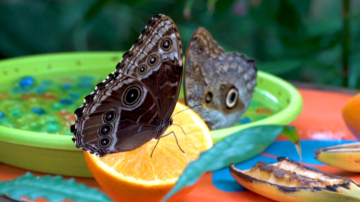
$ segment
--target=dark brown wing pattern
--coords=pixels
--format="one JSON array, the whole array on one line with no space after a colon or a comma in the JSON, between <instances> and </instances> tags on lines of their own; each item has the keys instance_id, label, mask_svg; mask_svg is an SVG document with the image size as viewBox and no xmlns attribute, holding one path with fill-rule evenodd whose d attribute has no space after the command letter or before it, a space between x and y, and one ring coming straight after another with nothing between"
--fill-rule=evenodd
<instances>
[{"instance_id":1,"label":"dark brown wing pattern","mask_svg":"<svg viewBox=\"0 0 360 202\"><path fill-rule=\"evenodd\" d=\"M140 36L129 51L123 55L123 60L116 66L117 70L127 75L133 76L137 78L147 86L153 93L155 95L161 109L162 117L166 120L170 118L176 104L177 103L173 101L178 99L180 88L183 68L182 53L182 47L179 33L173 21L168 17L164 15L156 15L150 20ZM142 72L143 68L147 71Z\"/></svg>"},{"instance_id":2,"label":"dark brown wing pattern","mask_svg":"<svg viewBox=\"0 0 360 202\"><path fill-rule=\"evenodd\" d=\"M181 43L179 35L175 25L171 19L164 15L155 15L148 23L140 36L135 42L129 51L124 54L122 59L116 67L116 71L112 73L102 82L97 85L92 93L85 98L83 105L74 112L77 117L75 124L71 126L71 130L74 135L73 140L78 147L101 156L111 153L133 150L139 147L153 138L158 138L171 123L170 117L176 104L180 90L182 74L182 58Z\"/></svg>"}]
</instances>

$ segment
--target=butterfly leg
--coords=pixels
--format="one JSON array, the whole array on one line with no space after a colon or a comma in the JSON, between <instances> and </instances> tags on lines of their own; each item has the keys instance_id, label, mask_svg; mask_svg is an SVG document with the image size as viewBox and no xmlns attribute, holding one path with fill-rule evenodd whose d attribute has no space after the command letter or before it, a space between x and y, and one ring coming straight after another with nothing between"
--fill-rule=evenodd
<instances>
[{"instance_id":1,"label":"butterfly leg","mask_svg":"<svg viewBox=\"0 0 360 202\"><path fill-rule=\"evenodd\" d=\"M175 123L171 124L179 127L180 127L184 135L186 136L186 134L182 127L180 126L182 125L174 124ZM176 136L175 135L175 137L176 137Z\"/></svg>"},{"instance_id":2,"label":"butterfly leg","mask_svg":"<svg viewBox=\"0 0 360 202\"><path fill-rule=\"evenodd\" d=\"M175 133L173 131L169 133L161 136L159 137L157 142L154 147L150 156L150 158L151 158L157 145L160 140L160 138L163 138L169 135L173 134L175 138L177 144L180 150L184 153L186 152L180 147L180 146L178 142L178 140Z\"/></svg>"},{"instance_id":3,"label":"butterfly leg","mask_svg":"<svg viewBox=\"0 0 360 202\"><path fill-rule=\"evenodd\" d=\"M155 148L156 148L159 142L160 138L159 138L156 143L151 153L150 157L151 159L154 152Z\"/></svg>"},{"instance_id":4,"label":"butterfly leg","mask_svg":"<svg viewBox=\"0 0 360 202\"><path fill-rule=\"evenodd\" d=\"M163 136L164 137L169 135L172 134L174 135L175 139L180 150L184 153L186 152L180 147L180 146L178 142L178 140L175 133L173 131ZM161 138L163 137L161 136L160 136Z\"/></svg>"}]
</instances>

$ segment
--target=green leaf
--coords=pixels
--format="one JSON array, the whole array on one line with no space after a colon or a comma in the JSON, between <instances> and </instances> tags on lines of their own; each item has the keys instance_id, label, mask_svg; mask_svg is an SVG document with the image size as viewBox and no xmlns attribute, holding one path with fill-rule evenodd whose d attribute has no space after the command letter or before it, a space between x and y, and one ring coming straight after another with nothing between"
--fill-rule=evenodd
<instances>
[{"instance_id":1,"label":"green leaf","mask_svg":"<svg viewBox=\"0 0 360 202\"><path fill-rule=\"evenodd\" d=\"M86 20L90 20L91 19L95 16L98 15L99 11L104 8L102 7L110 0L99 0L95 2L90 8L87 12L86 15Z\"/></svg>"},{"instance_id":2,"label":"green leaf","mask_svg":"<svg viewBox=\"0 0 360 202\"><path fill-rule=\"evenodd\" d=\"M275 140L284 128L284 126L266 125L256 126L238 131L221 141L217 143L210 149L204 152L202 152L197 160L192 162L185 168L184 173L180 176L178 181L174 188L167 194L163 200L164 201L168 200L173 195L184 187L194 184L203 172L214 171L228 166L232 163L238 163L246 160L260 153Z\"/></svg>"},{"instance_id":3,"label":"green leaf","mask_svg":"<svg viewBox=\"0 0 360 202\"><path fill-rule=\"evenodd\" d=\"M283 29L284 34L297 34L299 31L301 27L301 21L300 14L297 10L295 6L291 1L287 0L280 0L280 4L278 10L276 14L276 20L277 22Z\"/></svg>"},{"instance_id":4,"label":"green leaf","mask_svg":"<svg viewBox=\"0 0 360 202\"><path fill-rule=\"evenodd\" d=\"M102 201L106 202L111 201L106 195L97 190L93 188L88 187L83 184L79 184L73 179L68 180L64 180L61 176L57 176L53 177L48 175L47 176L39 177L35 176L30 173L26 173L26 174L20 177L13 180L0 182L0 195L5 194L14 199L19 199L25 196L33 200L42 197L52 202L61 201L68 199L75 201Z\"/></svg>"},{"instance_id":5,"label":"green leaf","mask_svg":"<svg viewBox=\"0 0 360 202\"><path fill-rule=\"evenodd\" d=\"M300 140L300 139L295 127L291 126L285 126L283 132L282 130L282 134L286 136L288 139L294 143L298 143Z\"/></svg>"},{"instance_id":6,"label":"green leaf","mask_svg":"<svg viewBox=\"0 0 360 202\"><path fill-rule=\"evenodd\" d=\"M287 137L290 141L294 143L300 158L300 161L302 161L302 155L301 151L300 140L299 136L295 127L291 126L285 126L283 131L282 132L283 135Z\"/></svg>"}]
</instances>

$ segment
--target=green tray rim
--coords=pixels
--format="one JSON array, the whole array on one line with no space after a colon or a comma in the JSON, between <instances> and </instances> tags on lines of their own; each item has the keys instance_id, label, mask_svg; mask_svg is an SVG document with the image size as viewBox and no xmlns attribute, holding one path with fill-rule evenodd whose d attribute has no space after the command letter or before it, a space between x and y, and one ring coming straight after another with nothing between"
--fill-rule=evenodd
<instances>
[{"instance_id":1,"label":"green tray rim","mask_svg":"<svg viewBox=\"0 0 360 202\"><path fill-rule=\"evenodd\" d=\"M272 83L277 83L281 86L283 90L287 91L290 95L291 100L287 106L279 112L262 120L247 124L218 130L213 130L212 133L215 143L237 131L251 126L269 124L285 125L288 124L297 118L301 112L303 103L300 93L296 88L286 81L270 74L258 70L258 79L262 79L267 80ZM5 127L6 126L0 126L0 141L18 144L44 148L66 150L74 150L83 151L75 147L74 143L71 140L72 136L58 135L51 134L43 135L47 133L40 133L18 129ZM2 66L9 65L21 61L22 63L37 60L66 58L71 57L87 57L91 56L102 57L108 57L112 55L116 56L120 56L125 52L65 52L61 53L54 53L34 55L0 60L0 70Z\"/></svg>"}]
</instances>

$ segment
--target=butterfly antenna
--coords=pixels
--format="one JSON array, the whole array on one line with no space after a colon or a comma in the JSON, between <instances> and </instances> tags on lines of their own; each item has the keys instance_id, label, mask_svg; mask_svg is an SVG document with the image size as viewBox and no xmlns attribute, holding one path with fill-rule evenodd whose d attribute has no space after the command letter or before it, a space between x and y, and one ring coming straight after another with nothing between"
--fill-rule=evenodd
<instances>
[{"instance_id":1,"label":"butterfly antenna","mask_svg":"<svg viewBox=\"0 0 360 202\"><path fill-rule=\"evenodd\" d=\"M172 126L173 125L180 127L185 136L186 136L186 134L181 125L175 124L173 122Z\"/></svg>"},{"instance_id":2,"label":"butterfly antenna","mask_svg":"<svg viewBox=\"0 0 360 202\"><path fill-rule=\"evenodd\" d=\"M191 107L189 107L178 112L172 115L171 118L180 113L181 112L194 108L199 106L202 104L199 104L195 105Z\"/></svg>"}]
</instances>

